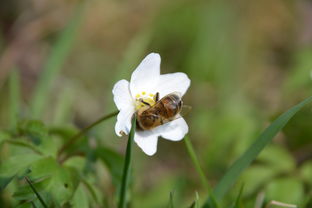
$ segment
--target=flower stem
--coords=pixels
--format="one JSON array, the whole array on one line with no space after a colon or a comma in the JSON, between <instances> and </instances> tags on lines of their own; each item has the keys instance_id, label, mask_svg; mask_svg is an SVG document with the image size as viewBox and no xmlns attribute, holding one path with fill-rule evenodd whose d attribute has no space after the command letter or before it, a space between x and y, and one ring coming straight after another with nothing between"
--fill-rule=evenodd
<instances>
[{"instance_id":1,"label":"flower stem","mask_svg":"<svg viewBox=\"0 0 312 208\"><path fill-rule=\"evenodd\" d=\"M131 165L132 149L133 140L135 132L136 126L136 118L135 115L132 121L132 125L127 145L125 159L123 173L121 186L120 191L120 195L118 208L126 208L127 200L127 194L126 194L129 181Z\"/></svg>"},{"instance_id":2,"label":"flower stem","mask_svg":"<svg viewBox=\"0 0 312 208\"><path fill-rule=\"evenodd\" d=\"M115 112L108 114L102 117L93 123L88 126L84 128L78 133L69 139L61 148L58 153L58 157L59 161L63 161L66 159L62 158L62 155L66 149L67 149L80 139L81 137L91 129L102 122L117 115L119 112L120 111L115 111ZM65 158L67 158L66 156Z\"/></svg>"}]
</instances>

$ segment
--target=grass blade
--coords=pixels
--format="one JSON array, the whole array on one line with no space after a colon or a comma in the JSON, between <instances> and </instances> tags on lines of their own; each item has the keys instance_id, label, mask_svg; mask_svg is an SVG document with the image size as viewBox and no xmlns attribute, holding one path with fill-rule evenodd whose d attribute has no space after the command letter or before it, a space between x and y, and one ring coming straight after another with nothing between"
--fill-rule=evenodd
<instances>
[{"instance_id":1,"label":"grass blade","mask_svg":"<svg viewBox=\"0 0 312 208\"><path fill-rule=\"evenodd\" d=\"M174 192L170 192L170 196L169 201L168 208L174 208L174 201L173 203Z\"/></svg>"},{"instance_id":2,"label":"grass blade","mask_svg":"<svg viewBox=\"0 0 312 208\"><path fill-rule=\"evenodd\" d=\"M235 201L233 208L240 208L241 206L241 199L244 187L244 185L242 185L240 189L239 193Z\"/></svg>"},{"instance_id":3,"label":"grass blade","mask_svg":"<svg viewBox=\"0 0 312 208\"><path fill-rule=\"evenodd\" d=\"M9 81L10 99L10 110L9 108L10 114L10 120L9 118L10 123L10 127L13 129L15 129L18 121L18 118L20 106L20 79L18 71L16 69L12 71Z\"/></svg>"},{"instance_id":4,"label":"grass blade","mask_svg":"<svg viewBox=\"0 0 312 208\"><path fill-rule=\"evenodd\" d=\"M43 206L44 208L48 208L48 207L41 196L37 191L33 185L32 184L32 183L28 177L26 176L25 178L27 182L30 186L33 192L35 193L38 198L40 202Z\"/></svg>"},{"instance_id":5,"label":"grass blade","mask_svg":"<svg viewBox=\"0 0 312 208\"><path fill-rule=\"evenodd\" d=\"M77 30L80 24L82 15L83 4L78 6L77 10L69 24L65 29L60 35L51 51L51 53L44 68L37 85L33 96L32 105L32 113L35 118L40 118L45 106L46 102L47 95L51 87L53 81L61 69L64 63L65 59L69 53L74 41L74 38L77 34Z\"/></svg>"},{"instance_id":6,"label":"grass blade","mask_svg":"<svg viewBox=\"0 0 312 208\"><path fill-rule=\"evenodd\" d=\"M229 169L217 185L214 191L214 195L218 201L219 200L222 199L225 194L236 181L244 169L246 169L251 163L259 154L263 150L265 146L271 142L274 137L287 123L302 107L306 105L312 101L312 96L297 104L284 113L277 118L270 126L265 129L262 133L256 140L245 152L241 157L237 159L234 163ZM208 207L209 197L204 206L204 207Z\"/></svg>"},{"instance_id":7,"label":"grass blade","mask_svg":"<svg viewBox=\"0 0 312 208\"><path fill-rule=\"evenodd\" d=\"M120 195L118 208L126 208L126 207L127 201L126 203L127 198L126 193L128 185L130 174L131 161L132 153L132 146L135 133L136 125L136 118L135 115L132 121L132 125L127 145L125 160L124 165L122 180L120 192Z\"/></svg>"},{"instance_id":8,"label":"grass blade","mask_svg":"<svg viewBox=\"0 0 312 208\"><path fill-rule=\"evenodd\" d=\"M188 153L195 168L200 177L202 183L207 190L210 191L210 189L205 175L201 167L198 159L196 155L192 145L190 141L188 136L187 135L184 139L184 140Z\"/></svg>"},{"instance_id":9,"label":"grass blade","mask_svg":"<svg viewBox=\"0 0 312 208\"><path fill-rule=\"evenodd\" d=\"M211 199L209 202L209 208L219 207L218 206L217 201L216 201L214 196L209 185L205 175L201 167L197 156L195 152L192 144L187 135L184 139L184 140L188 153L195 168L200 177L201 181L205 188L208 192L208 194Z\"/></svg>"}]
</instances>

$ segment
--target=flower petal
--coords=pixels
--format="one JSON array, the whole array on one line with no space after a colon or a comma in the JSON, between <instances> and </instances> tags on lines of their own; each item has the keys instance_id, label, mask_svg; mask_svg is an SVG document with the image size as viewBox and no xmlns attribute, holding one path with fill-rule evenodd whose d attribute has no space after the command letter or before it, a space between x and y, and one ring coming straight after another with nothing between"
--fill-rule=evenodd
<instances>
[{"instance_id":1,"label":"flower petal","mask_svg":"<svg viewBox=\"0 0 312 208\"><path fill-rule=\"evenodd\" d=\"M157 85L160 74L160 64L161 60L159 54L155 53L150 53L152 54L147 55L132 74L130 84L130 90L133 97L140 93L144 91L146 92L153 93L153 90L156 86Z\"/></svg>"},{"instance_id":2,"label":"flower petal","mask_svg":"<svg viewBox=\"0 0 312 208\"><path fill-rule=\"evenodd\" d=\"M173 141L178 141L184 138L185 134L189 133L188 132L188 126L185 120L182 117L175 120L161 126L157 128L158 133L164 138Z\"/></svg>"},{"instance_id":3,"label":"flower petal","mask_svg":"<svg viewBox=\"0 0 312 208\"><path fill-rule=\"evenodd\" d=\"M134 141L138 144L137 145L143 150L143 152L150 156L154 155L155 154L157 150L158 134L156 134L152 131L139 131L135 133Z\"/></svg>"},{"instance_id":4,"label":"flower petal","mask_svg":"<svg viewBox=\"0 0 312 208\"><path fill-rule=\"evenodd\" d=\"M133 107L129 107L129 108L122 109L118 114L117 117L117 121L115 125L115 131L118 136L122 136L124 134L129 134L131 127L131 120L133 113L134 115L134 111Z\"/></svg>"},{"instance_id":5,"label":"flower petal","mask_svg":"<svg viewBox=\"0 0 312 208\"><path fill-rule=\"evenodd\" d=\"M180 92L182 95L183 96L189 87L190 85L190 80L186 74L181 72L176 72L178 73L172 73L168 74L160 75L159 81L157 85L157 91L159 92L160 98L161 98L173 92Z\"/></svg>"},{"instance_id":6,"label":"flower petal","mask_svg":"<svg viewBox=\"0 0 312 208\"><path fill-rule=\"evenodd\" d=\"M114 86L112 92L114 97L114 101L118 109L119 110L127 108L131 106L133 106L133 101L132 97L130 93L129 86L129 82L126 80L119 80Z\"/></svg>"}]
</instances>

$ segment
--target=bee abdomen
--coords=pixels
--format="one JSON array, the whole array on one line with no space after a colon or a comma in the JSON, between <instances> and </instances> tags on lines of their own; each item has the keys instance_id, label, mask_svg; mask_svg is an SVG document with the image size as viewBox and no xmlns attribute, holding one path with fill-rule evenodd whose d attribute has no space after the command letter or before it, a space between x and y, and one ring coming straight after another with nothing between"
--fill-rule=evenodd
<instances>
[{"instance_id":1,"label":"bee abdomen","mask_svg":"<svg viewBox=\"0 0 312 208\"><path fill-rule=\"evenodd\" d=\"M178 114L181 110L182 105L182 101L180 97L174 94L171 95L166 97L162 99L162 104L164 108L165 110L166 108L166 117L172 117Z\"/></svg>"}]
</instances>

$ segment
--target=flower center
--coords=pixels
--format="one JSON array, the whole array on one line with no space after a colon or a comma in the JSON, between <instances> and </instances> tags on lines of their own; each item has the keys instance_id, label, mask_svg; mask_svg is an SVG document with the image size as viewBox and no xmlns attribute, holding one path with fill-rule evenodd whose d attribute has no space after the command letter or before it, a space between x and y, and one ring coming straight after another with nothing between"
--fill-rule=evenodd
<instances>
[{"instance_id":1,"label":"flower center","mask_svg":"<svg viewBox=\"0 0 312 208\"><path fill-rule=\"evenodd\" d=\"M155 99L155 95L152 93L146 93L144 90L143 92L136 94L135 99L135 106L136 110L137 110L143 107L148 106L152 106L156 103Z\"/></svg>"}]
</instances>

